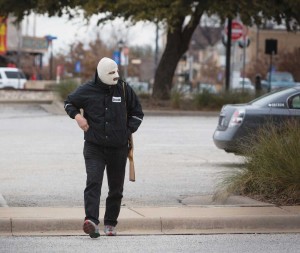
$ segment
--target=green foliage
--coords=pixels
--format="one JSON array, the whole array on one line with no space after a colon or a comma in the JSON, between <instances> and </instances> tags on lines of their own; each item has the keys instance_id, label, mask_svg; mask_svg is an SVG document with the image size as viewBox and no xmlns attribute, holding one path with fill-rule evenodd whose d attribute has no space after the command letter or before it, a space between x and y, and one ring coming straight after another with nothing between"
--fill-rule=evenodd
<instances>
[{"instance_id":1,"label":"green foliage","mask_svg":"<svg viewBox=\"0 0 300 253\"><path fill-rule=\"evenodd\" d=\"M14 0L6 1L8 0L0 0L0 16L8 16L8 14L12 14L13 16L17 18L17 21L21 21L24 17L24 16L29 15L32 11L39 14L43 14L47 13L50 16L61 16L65 13L68 14L71 19L73 15L70 10L80 6L80 2L84 2L79 0L61 0L57 1L35 0L28 0L24 1Z\"/></svg>"},{"instance_id":2,"label":"green foliage","mask_svg":"<svg viewBox=\"0 0 300 253\"><path fill-rule=\"evenodd\" d=\"M216 109L220 107L221 106L217 103L217 99L218 100L216 95L210 93L206 90L204 90L203 93L199 93L195 95L194 96L194 102L197 109L201 109L205 108Z\"/></svg>"},{"instance_id":3,"label":"green foliage","mask_svg":"<svg viewBox=\"0 0 300 253\"><path fill-rule=\"evenodd\" d=\"M255 133L241 146L241 150L245 156L244 168L234 170L231 174L225 178L222 184L223 190L229 194L238 194L245 195L278 204L300 204L300 158L299 154L300 144L300 130L299 132L300 123L296 121L288 121L279 127L272 123L268 124Z\"/></svg>"},{"instance_id":4,"label":"green foliage","mask_svg":"<svg viewBox=\"0 0 300 253\"><path fill-rule=\"evenodd\" d=\"M78 83L76 81L72 80L65 80L63 81L57 85L56 85L55 89L58 93L61 99L64 100L65 100L68 95L78 87Z\"/></svg>"},{"instance_id":5,"label":"green foliage","mask_svg":"<svg viewBox=\"0 0 300 253\"><path fill-rule=\"evenodd\" d=\"M71 19L75 13L70 10L84 10L86 17L101 13L106 15L99 19L99 23L119 17L136 22L141 20L155 22L162 21L170 26L177 23L182 18L193 14L196 8L202 13L206 12L211 15L216 14L224 20L228 17L236 17L238 13L245 24L250 25L254 23L261 24L267 19L272 19L280 24L285 21L289 29L299 28L300 18L299 14L300 4L300 0L280 0L276 1L262 0L255 0L251 1L245 0L224 0L221 5L219 0L199 0L195 1L191 0L164 0L158 1L136 0L120 0L116 1L102 0L89 0L85 1L79 0L60 0L56 1L34 0L21 1L17 0L0 0L0 16L6 16L11 13L20 21L31 12L43 14L47 12L50 17L56 15L60 16L64 13L68 13Z\"/></svg>"},{"instance_id":6,"label":"green foliage","mask_svg":"<svg viewBox=\"0 0 300 253\"><path fill-rule=\"evenodd\" d=\"M283 24L287 25L288 30L295 30L299 29L300 19L299 11L300 7L300 0L286 0L272 1L266 0L262 1L256 0L250 1L244 0L240 1L224 0L221 5L219 1L212 1L210 5L210 9L207 11L211 14L218 14L224 22L227 17L235 18L238 12L243 23L250 26L254 24L261 25L267 20L272 20L279 24Z\"/></svg>"},{"instance_id":7,"label":"green foliage","mask_svg":"<svg viewBox=\"0 0 300 253\"><path fill-rule=\"evenodd\" d=\"M204 90L204 92L195 94L193 98L194 103L196 108L201 110L205 109L220 110L223 105L228 104L245 103L249 102L254 99L254 95L244 92L245 93L239 92L224 92L220 94L214 94L207 92L209 91Z\"/></svg>"},{"instance_id":8,"label":"green foliage","mask_svg":"<svg viewBox=\"0 0 300 253\"><path fill-rule=\"evenodd\" d=\"M171 94L171 105L173 109L179 109L181 105L183 97L182 93L178 91L173 91Z\"/></svg>"},{"instance_id":9,"label":"green foliage","mask_svg":"<svg viewBox=\"0 0 300 253\"><path fill-rule=\"evenodd\" d=\"M171 94L170 104L173 109L192 110L220 110L224 104L228 104L247 103L255 98L254 94L250 94L245 92L244 93L240 92L224 92L219 94L215 94L209 93L206 89L201 93L197 93L191 96L190 94L185 94L182 92L177 90L173 90Z\"/></svg>"}]
</instances>

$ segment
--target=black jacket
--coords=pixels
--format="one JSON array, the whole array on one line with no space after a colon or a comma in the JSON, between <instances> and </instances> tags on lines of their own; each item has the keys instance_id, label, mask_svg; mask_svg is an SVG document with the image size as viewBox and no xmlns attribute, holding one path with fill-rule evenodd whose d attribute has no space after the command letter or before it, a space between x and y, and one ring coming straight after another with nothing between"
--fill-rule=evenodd
<instances>
[{"instance_id":1,"label":"black jacket","mask_svg":"<svg viewBox=\"0 0 300 253\"><path fill-rule=\"evenodd\" d=\"M73 92L69 95L65 101L65 110L70 117L73 118L83 109L85 118L88 121L89 127L88 131L84 133L84 140L106 147L120 147L127 144L129 136L137 130L141 123L144 115L138 98L132 88L120 79L116 85L106 85L99 79L96 72L94 79L80 86ZM124 97L124 89L125 90L126 104Z\"/></svg>"}]
</instances>

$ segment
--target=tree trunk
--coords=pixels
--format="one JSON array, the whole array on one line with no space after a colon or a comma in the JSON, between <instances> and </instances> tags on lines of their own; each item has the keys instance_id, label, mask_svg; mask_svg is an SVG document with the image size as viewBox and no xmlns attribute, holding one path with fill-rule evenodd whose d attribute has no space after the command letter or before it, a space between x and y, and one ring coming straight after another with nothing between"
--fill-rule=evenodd
<instances>
[{"instance_id":1,"label":"tree trunk","mask_svg":"<svg viewBox=\"0 0 300 253\"><path fill-rule=\"evenodd\" d=\"M171 91L173 78L177 65L182 55L187 51L191 37L199 22L202 13L195 12L189 23L183 28L184 21L185 17L183 17L170 28L168 28L167 39L167 43L164 51L158 66L155 74L155 78L153 88L153 98L166 100L170 98Z\"/></svg>"},{"instance_id":2,"label":"tree trunk","mask_svg":"<svg viewBox=\"0 0 300 253\"><path fill-rule=\"evenodd\" d=\"M159 99L170 99L170 93L172 86L173 77L178 63L181 57L186 50L183 50L183 46L180 39L180 32L168 32L167 37L167 44L160 61L155 74L155 78L153 90L153 97Z\"/></svg>"}]
</instances>

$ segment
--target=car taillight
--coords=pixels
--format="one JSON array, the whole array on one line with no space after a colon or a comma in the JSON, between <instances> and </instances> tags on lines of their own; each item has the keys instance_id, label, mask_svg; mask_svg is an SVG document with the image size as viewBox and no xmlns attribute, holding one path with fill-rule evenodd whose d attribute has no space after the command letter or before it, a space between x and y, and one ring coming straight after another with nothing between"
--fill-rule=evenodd
<instances>
[{"instance_id":1,"label":"car taillight","mask_svg":"<svg viewBox=\"0 0 300 253\"><path fill-rule=\"evenodd\" d=\"M242 123L245 116L245 109L237 109L233 114L230 120L229 127L232 127L241 125L241 123Z\"/></svg>"}]
</instances>

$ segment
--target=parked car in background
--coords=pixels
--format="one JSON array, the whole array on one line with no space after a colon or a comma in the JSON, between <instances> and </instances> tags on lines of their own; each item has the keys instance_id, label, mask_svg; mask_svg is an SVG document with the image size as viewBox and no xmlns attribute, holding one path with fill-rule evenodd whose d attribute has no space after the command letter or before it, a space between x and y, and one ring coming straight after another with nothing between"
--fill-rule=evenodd
<instances>
[{"instance_id":1,"label":"parked car in background","mask_svg":"<svg viewBox=\"0 0 300 253\"><path fill-rule=\"evenodd\" d=\"M294 87L272 92L258 98L246 104L232 104L224 105L220 113L217 127L213 135L213 141L217 147L228 152L238 153L239 149L239 143L245 142L250 133L256 132L258 128L270 122L277 124L292 118L300 120L300 86Z\"/></svg>"},{"instance_id":2,"label":"parked car in background","mask_svg":"<svg viewBox=\"0 0 300 253\"><path fill-rule=\"evenodd\" d=\"M193 94L194 91L191 83L175 83L170 91L174 94L180 95L181 96L185 98L191 98Z\"/></svg>"},{"instance_id":3,"label":"parked car in background","mask_svg":"<svg viewBox=\"0 0 300 253\"><path fill-rule=\"evenodd\" d=\"M237 83L233 83L231 90L235 92L244 92L253 93L255 92L255 88L252 83L250 79L248 78L244 78L240 77Z\"/></svg>"},{"instance_id":4,"label":"parked car in background","mask_svg":"<svg viewBox=\"0 0 300 253\"><path fill-rule=\"evenodd\" d=\"M24 74L21 70L16 68L0 67L0 88L7 89L24 89L27 80Z\"/></svg>"},{"instance_id":5,"label":"parked car in background","mask_svg":"<svg viewBox=\"0 0 300 253\"><path fill-rule=\"evenodd\" d=\"M149 83L145 82L141 82L135 81L137 82L129 82L129 84L134 91L138 94L143 93L148 94L146 93L150 93L150 87Z\"/></svg>"},{"instance_id":6,"label":"parked car in background","mask_svg":"<svg viewBox=\"0 0 300 253\"><path fill-rule=\"evenodd\" d=\"M218 93L216 88L215 85L208 83L199 83L197 87L197 91L198 93L202 93L207 92L207 93L216 94Z\"/></svg>"},{"instance_id":7,"label":"parked car in background","mask_svg":"<svg viewBox=\"0 0 300 253\"><path fill-rule=\"evenodd\" d=\"M271 91L280 89L285 88L293 87L297 85L297 83L295 82L292 74L288 72L272 72L270 76L270 73L267 74L266 80L263 80L261 84L262 84L262 88L267 91L269 90L269 85L271 85L270 90ZM270 79L271 76L271 81Z\"/></svg>"}]
</instances>

